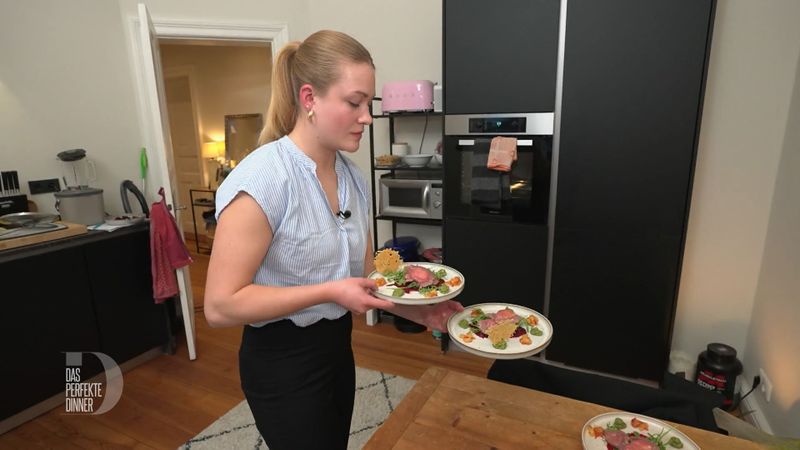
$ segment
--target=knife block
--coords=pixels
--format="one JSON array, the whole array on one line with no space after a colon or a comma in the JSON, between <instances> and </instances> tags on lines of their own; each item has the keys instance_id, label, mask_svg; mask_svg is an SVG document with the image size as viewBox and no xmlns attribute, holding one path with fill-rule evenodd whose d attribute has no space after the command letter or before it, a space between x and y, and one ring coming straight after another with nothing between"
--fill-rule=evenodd
<instances>
[{"instance_id":1,"label":"knife block","mask_svg":"<svg viewBox=\"0 0 800 450\"><path fill-rule=\"evenodd\" d=\"M0 197L0 216L15 213L28 211L28 200L26 195L22 194L23 195L16 195Z\"/></svg>"}]
</instances>

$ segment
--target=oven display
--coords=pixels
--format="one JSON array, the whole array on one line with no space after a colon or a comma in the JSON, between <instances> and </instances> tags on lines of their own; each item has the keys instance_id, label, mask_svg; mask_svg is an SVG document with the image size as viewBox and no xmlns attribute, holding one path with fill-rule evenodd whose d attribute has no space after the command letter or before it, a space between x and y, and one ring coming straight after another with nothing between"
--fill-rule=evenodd
<instances>
[{"instance_id":1,"label":"oven display","mask_svg":"<svg viewBox=\"0 0 800 450\"><path fill-rule=\"evenodd\" d=\"M496 118L469 118L469 133L523 133L526 129L526 117L498 117Z\"/></svg>"}]
</instances>

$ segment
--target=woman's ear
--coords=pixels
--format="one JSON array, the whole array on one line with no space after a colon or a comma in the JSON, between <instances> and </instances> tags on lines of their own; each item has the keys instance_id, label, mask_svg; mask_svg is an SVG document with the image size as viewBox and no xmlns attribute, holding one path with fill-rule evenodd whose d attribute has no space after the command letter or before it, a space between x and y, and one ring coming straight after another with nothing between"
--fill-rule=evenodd
<instances>
[{"instance_id":1,"label":"woman's ear","mask_svg":"<svg viewBox=\"0 0 800 450\"><path fill-rule=\"evenodd\" d=\"M299 95L298 97L300 105L300 109L307 114L308 112L312 110L315 103L315 96L314 87L307 83L301 86L299 90Z\"/></svg>"}]
</instances>

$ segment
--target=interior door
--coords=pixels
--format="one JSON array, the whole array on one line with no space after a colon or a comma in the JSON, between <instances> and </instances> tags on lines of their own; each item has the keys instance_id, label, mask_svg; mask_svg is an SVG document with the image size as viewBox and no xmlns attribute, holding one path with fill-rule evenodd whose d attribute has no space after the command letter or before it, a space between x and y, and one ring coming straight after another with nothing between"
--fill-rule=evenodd
<instances>
[{"instance_id":1,"label":"interior door","mask_svg":"<svg viewBox=\"0 0 800 450\"><path fill-rule=\"evenodd\" d=\"M172 208L178 222L181 223L181 214L184 207L180 205L174 191L179 185L173 165L173 155L166 104L166 98L159 51L158 37L146 6L140 2L138 6L140 33L140 46L143 58L143 76L150 128L153 134L150 151L159 166L162 177L161 183L168 203ZM185 267L177 270L181 307L185 329L189 356L193 361L196 357L195 338L194 309L189 268Z\"/></svg>"},{"instance_id":2,"label":"interior door","mask_svg":"<svg viewBox=\"0 0 800 450\"><path fill-rule=\"evenodd\" d=\"M190 205L189 190L193 188L204 188L200 146L195 115L195 106L190 85L190 77L185 75L171 76L167 74L165 79L166 95L168 109L170 132L173 149L174 165L177 181L177 193L180 205ZM191 214L181 213L181 227L184 233L193 232L193 223ZM203 230L200 226L198 234Z\"/></svg>"}]
</instances>

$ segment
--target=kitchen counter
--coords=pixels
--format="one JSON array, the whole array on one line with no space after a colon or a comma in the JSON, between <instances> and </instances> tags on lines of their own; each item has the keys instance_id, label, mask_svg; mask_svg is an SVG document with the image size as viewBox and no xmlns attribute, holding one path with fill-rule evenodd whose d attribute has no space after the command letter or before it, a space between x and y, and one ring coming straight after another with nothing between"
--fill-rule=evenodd
<instances>
[{"instance_id":1,"label":"kitchen counter","mask_svg":"<svg viewBox=\"0 0 800 450\"><path fill-rule=\"evenodd\" d=\"M90 230L85 234L65 238L57 239L15 248L4 250L0 250L0 264L20 258L42 254L58 249L79 246L88 243L111 239L122 236L137 233L143 230L149 230L149 222L144 222L126 227L120 228L112 232L102 231L94 231Z\"/></svg>"}]
</instances>

